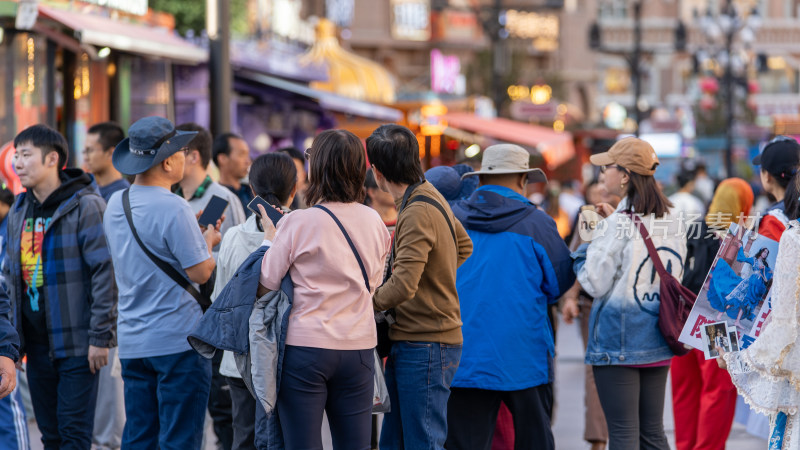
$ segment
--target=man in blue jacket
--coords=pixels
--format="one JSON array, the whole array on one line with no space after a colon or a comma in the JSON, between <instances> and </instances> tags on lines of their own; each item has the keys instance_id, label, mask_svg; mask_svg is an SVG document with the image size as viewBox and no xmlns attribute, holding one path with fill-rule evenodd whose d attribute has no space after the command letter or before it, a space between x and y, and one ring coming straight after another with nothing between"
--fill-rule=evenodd
<instances>
[{"instance_id":1,"label":"man in blue jacket","mask_svg":"<svg viewBox=\"0 0 800 450\"><path fill-rule=\"evenodd\" d=\"M481 170L463 176L479 176L481 186L467 199L454 205L453 212L465 227L474 245L473 255L457 270L457 285L463 324L464 345L460 365L453 382L448 407L448 450L467 449L490 449L496 420L501 402L506 404L513 416L516 448L535 449L554 449L552 428L554 335L546 310L575 282L568 249L558 233L554 220L523 196L528 182L547 182L542 170L529 168L529 152L516 145L502 144L489 147L484 152Z\"/></svg>"}]
</instances>

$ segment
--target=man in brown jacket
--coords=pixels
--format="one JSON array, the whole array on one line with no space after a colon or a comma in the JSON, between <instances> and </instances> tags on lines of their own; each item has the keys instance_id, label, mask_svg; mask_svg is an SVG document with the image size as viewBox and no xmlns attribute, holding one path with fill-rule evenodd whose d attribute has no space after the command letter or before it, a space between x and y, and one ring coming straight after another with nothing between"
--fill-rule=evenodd
<instances>
[{"instance_id":1,"label":"man in brown jacket","mask_svg":"<svg viewBox=\"0 0 800 450\"><path fill-rule=\"evenodd\" d=\"M447 435L447 406L451 384L460 360L462 342L460 309L456 285L456 270L472 253L472 242L461 224L454 216L447 202L431 184L425 181L420 163L417 138L409 129L397 125L382 125L367 140L367 152L379 187L393 196L399 213L393 251L392 274L376 291L372 300L377 311L391 310L396 320L388 333L393 343L386 367L386 380L391 402L391 412L385 416L380 442L380 449L442 449Z\"/></svg>"}]
</instances>

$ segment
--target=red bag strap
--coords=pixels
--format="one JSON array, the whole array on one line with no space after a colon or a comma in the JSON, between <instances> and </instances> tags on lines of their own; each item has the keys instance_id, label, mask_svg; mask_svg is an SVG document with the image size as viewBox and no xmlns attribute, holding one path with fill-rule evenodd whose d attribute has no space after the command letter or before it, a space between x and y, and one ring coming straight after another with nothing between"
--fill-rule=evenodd
<instances>
[{"instance_id":1,"label":"red bag strap","mask_svg":"<svg viewBox=\"0 0 800 450\"><path fill-rule=\"evenodd\" d=\"M632 219L638 228L641 235L648 250L648 252L653 262L654 267L661 278L663 279L669 275L666 270L662 262L652 241L651 237L642 220L639 216L630 212L628 214Z\"/></svg>"}]
</instances>

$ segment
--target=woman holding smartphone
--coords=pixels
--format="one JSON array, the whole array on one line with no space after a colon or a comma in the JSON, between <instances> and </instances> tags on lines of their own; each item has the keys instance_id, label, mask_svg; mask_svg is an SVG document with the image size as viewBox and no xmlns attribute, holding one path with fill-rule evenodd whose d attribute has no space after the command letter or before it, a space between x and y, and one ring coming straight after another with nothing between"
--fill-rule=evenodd
<instances>
[{"instance_id":1,"label":"woman holding smartphone","mask_svg":"<svg viewBox=\"0 0 800 450\"><path fill-rule=\"evenodd\" d=\"M592 365L601 405L607 421L610 449L670 449L662 426L666 383L672 353L658 327L660 280L655 272L645 244L630 215L636 215L643 221L663 263L673 275L681 278L686 250L686 235L678 221L670 213L671 204L658 187L653 176L659 161L651 145L637 138L627 138L617 142L608 152L591 156L591 162L601 167L607 192L624 198L616 209L607 204L597 204L597 212L605 218L587 249L585 264L577 270L579 284L594 300L591 312L586 357L586 363Z\"/></svg>"},{"instance_id":2,"label":"woman holding smartphone","mask_svg":"<svg viewBox=\"0 0 800 450\"><path fill-rule=\"evenodd\" d=\"M305 199L312 208L295 211L280 220L276 229L269 223L264 223L264 236L270 246L263 260L260 282L264 289L277 290L284 276L290 273L294 286L293 305L289 320L277 408L287 449L322 449L321 432L323 412L328 414L334 450L366 450L370 448L373 389L373 348L378 344L371 299L372 293L382 280L384 265L390 246L390 236L378 213L363 204L366 157L362 142L352 133L342 130L328 130L317 136L305 155L309 160L309 182Z\"/></svg>"}]
</instances>

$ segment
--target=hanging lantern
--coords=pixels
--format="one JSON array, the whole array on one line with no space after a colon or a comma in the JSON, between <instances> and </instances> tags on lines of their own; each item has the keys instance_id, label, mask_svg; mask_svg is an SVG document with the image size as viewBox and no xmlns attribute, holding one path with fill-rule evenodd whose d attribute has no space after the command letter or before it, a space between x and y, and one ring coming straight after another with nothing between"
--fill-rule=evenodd
<instances>
[{"instance_id":1,"label":"hanging lantern","mask_svg":"<svg viewBox=\"0 0 800 450\"><path fill-rule=\"evenodd\" d=\"M757 80L749 80L748 83L748 93L751 94L758 94L760 91L760 85Z\"/></svg>"},{"instance_id":2,"label":"hanging lantern","mask_svg":"<svg viewBox=\"0 0 800 450\"><path fill-rule=\"evenodd\" d=\"M702 92L708 94L715 95L719 90L719 83L716 78L712 77L704 77L699 80L699 86Z\"/></svg>"},{"instance_id":3,"label":"hanging lantern","mask_svg":"<svg viewBox=\"0 0 800 450\"><path fill-rule=\"evenodd\" d=\"M710 96L702 96L704 97L700 99L699 104L700 108L704 111L708 111L716 107L717 104L716 99Z\"/></svg>"}]
</instances>

